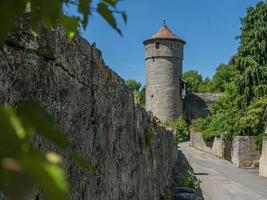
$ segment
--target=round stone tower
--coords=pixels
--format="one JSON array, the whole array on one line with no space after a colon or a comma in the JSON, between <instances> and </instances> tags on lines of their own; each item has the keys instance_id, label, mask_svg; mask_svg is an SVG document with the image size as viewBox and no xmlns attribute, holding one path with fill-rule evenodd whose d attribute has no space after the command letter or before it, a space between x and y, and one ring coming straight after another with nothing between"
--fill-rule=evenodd
<instances>
[{"instance_id":1,"label":"round stone tower","mask_svg":"<svg viewBox=\"0 0 267 200\"><path fill-rule=\"evenodd\" d=\"M184 41L172 33L168 27L166 26L164 21L164 24L157 33L150 38L144 41L145 49L146 71L146 110L151 112L162 121L173 120L182 114L182 96L181 92L182 90L181 86L182 78L182 71L183 51Z\"/></svg>"}]
</instances>

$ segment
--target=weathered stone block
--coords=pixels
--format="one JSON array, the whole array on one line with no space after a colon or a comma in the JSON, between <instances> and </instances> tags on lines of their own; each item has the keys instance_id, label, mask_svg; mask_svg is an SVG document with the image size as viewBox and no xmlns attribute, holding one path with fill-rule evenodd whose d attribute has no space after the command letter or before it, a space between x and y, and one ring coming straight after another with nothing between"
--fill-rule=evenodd
<instances>
[{"instance_id":1,"label":"weathered stone block","mask_svg":"<svg viewBox=\"0 0 267 200\"><path fill-rule=\"evenodd\" d=\"M199 133L195 133L191 132L190 134L190 138L191 146L192 146L202 151L204 151L212 154L220 158L225 158L226 150L226 148L231 148L231 145L227 145L227 143L222 136L216 137L212 140L208 142L205 142L201 135Z\"/></svg>"},{"instance_id":2,"label":"weathered stone block","mask_svg":"<svg viewBox=\"0 0 267 200\"><path fill-rule=\"evenodd\" d=\"M267 177L267 137L264 137L262 143L262 153L260 158L259 167L259 173L262 177L263 176Z\"/></svg>"},{"instance_id":3,"label":"weathered stone block","mask_svg":"<svg viewBox=\"0 0 267 200\"><path fill-rule=\"evenodd\" d=\"M260 154L260 153L256 148L256 137L254 136L235 136L233 140L232 160L232 162L236 167L253 168L257 167L259 162Z\"/></svg>"}]
</instances>

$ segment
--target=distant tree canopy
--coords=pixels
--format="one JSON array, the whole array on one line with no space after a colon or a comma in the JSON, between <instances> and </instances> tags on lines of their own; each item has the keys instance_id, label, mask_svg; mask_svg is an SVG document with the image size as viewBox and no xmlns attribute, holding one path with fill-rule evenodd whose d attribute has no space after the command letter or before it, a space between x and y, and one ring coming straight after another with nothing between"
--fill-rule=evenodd
<instances>
[{"instance_id":1,"label":"distant tree canopy","mask_svg":"<svg viewBox=\"0 0 267 200\"><path fill-rule=\"evenodd\" d=\"M237 53L233 58L230 63L233 66L235 75L234 83L236 86L236 91L238 95L242 96L243 106L245 107L249 105L255 98L259 98L267 95L267 2L258 2L256 8L251 7L247 9L247 16L242 19L241 35L238 37L240 40L240 46Z\"/></svg>"},{"instance_id":2,"label":"distant tree canopy","mask_svg":"<svg viewBox=\"0 0 267 200\"><path fill-rule=\"evenodd\" d=\"M186 80L188 85L187 86L188 90L192 92L197 92L199 91L199 87L203 81L202 76L197 72L199 71L193 70L189 70L191 71L184 72L183 75L183 79Z\"/></svg>"},{"instance_id":3,"label":"distant tree canopy","mask_svg":"<svg viewBox=\"0 0 267 200\"><path fill-rule=\"evenodd\" d=\"M230 137L234 135L258 135L263 133L267 123L266 114L265 112L267 108L267 39L267 2L261 2L263 1L257 3L255 8L251 7L247 9L247 14L241 21L241 33L239 37L240 41L240 45L236 54L233 56L228 65L220 65L217 69L212 81L213 83L213 89L216 88L221 91L224 91L224 96L217 102L213 105L212 109L213 115L206 119L198 120L192 124L196 127L200 127L201 130L206 138L209 138L218 135L223 134Z\"/></svg>"},{"instance_id":4,"label":"distant tree canopy","mask_svg":"<svg viewBox=\"0 0 267 200\"><path fill-rule=\"evenodd\" d=\"M134 95L135 101L141 105L143 108L145 105L145 100L146 86L142 87L142 84L139 82L133 79L129 79L131 80L126 80L126 85L130 88Z\"/></svg>"},{"instance_id":5,"label":"distant tree canopy","mask_svg":"<svg viewBox=\"0 0 267 200\"><path fill-rule=\"evenodd\" d=\"M226 84L230 82L232 77L233 77L233 73L232 66L230 65L220 64L216 69L216 71L211 81L211 88L210 88L212 92L224 92Z\"/></svg>"},{"instance_id":6,"label":"distant tree canopy","mask_svg":"<svg viewBox=\"0 0 267 200\"><path fill-rule=\"evenodd\" d=\"M131 79L126 81L126 85L134 92L135 91L139 91L142 85L140 84L142 83L135 81L137 80Z\"/></svg>"},{"instance_id":7,"label":"distant tree canopy","mask_svg":"<svg viewBox=\"0 0 267 200\"><path fill-rule=\"evenodd\" d=\"M203 79L201 75L198 71L194 70L189 70L191 71L184 72L183 77L187 82L188 84L188 90L192 92L201 92L205 93L210 92L224 92L225 90L225 85L230 82L232 77L233 77L233 70L231 65L220 64L216 69L216 71L212 79L208 78Z\"/></svg>"},{"instance_id":8,"label":"distant tree canopy","mask_svg":"<svg viewBox=\"0 0 267 200\"><path fill-rule=\"evenodd\" d=\"M86 28L88 24L89 16L96 12L100 14L108 24L120 34L122 34L120 29L118 28L114 13L121 15L124 22L127 23L127 15L122 11L117 10L117 5L119 2L119 0L100 0L96 1L92 0L2 0L0 3L0 11L1 15L0 26L1 26L0 33L0 46L4 42L6 38L9 31L13 28L16 21L22 16L23 12L27 9L31 11L32 30L36 32L39 23L42 22L48 27L53 28L59 23L61 23L65 29L69 37L73 37L78 31L80 26L84 29ZM75 7L77 11L79 12L75 15L68 13L64 10L64 7L71 7ZM92 5L96 5L95 7ZM98 2L95 4L93 3Z\"/></svg>"}]
</instances>

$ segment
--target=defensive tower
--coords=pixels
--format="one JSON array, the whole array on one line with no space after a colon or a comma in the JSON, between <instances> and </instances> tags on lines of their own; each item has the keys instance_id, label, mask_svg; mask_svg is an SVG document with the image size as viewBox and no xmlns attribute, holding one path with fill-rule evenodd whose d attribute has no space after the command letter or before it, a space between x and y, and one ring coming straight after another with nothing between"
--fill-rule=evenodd
<instances>
[{"instance_id":1,"label":"defensive tower","mask_svg":"<svg viewBox=\"0 0 267 200\"><path fill-rule=\"evenodd\" d=\"M182 87L181 89L182 76L183 47L185 43L184 41L170 31L166 24L164 19L164 24L157 33L148 39L143 42L145 46L146 74L146 110L151 112L161 120L164 121L171 120L175 119L182 114Z\"/></svg>"}]
</instances>

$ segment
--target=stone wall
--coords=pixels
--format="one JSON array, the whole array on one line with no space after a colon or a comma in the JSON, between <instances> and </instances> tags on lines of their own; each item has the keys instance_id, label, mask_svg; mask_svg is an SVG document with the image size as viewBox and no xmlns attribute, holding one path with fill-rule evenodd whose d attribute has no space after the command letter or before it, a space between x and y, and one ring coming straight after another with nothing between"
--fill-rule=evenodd
<instances>
[{"instance_id":1,"label":"stone wall","mask_svg":"<svg viewBox=\"0 0 267 200\"><path fill-rule=\"evenodd\" d=\"M147 113L139 105L135 105L132 94L119 76L108 68L102 60L101 53L95 46L79 36L71 41L67 37L60 27L52 31L42 28L36 38L29 31L29 18L25 19L20 24L17 30L12 33L0 52L0 104L8 104L15 105L19 100L33 99L40 103L45 110L52 115L64 130L71 142L73 150L80 152L83 156L93 164L97 170L101 171L101 175L86 174L71 163L67 156L64 166L71 183L71 197L76 200L80 199L101 200L117 199L138 200L158 200L171 181L171 177L176 158L176 149L172 133L153 123ZM42 149L51 149L49 145L40 139L36 139L35 143Z\"/></svg>"},{"instance_id":2,"label":"stone wall","mask_svg":"<svg viewBox=\"0 0 267 200\"><path fill-rule=\"evenodd\" d=\"M264 137L262 143L262 151L259 164L259 173L262 177L263 176L267 177L267 137Z\"/></svg>"},{"instance_id":3,"label":"stone wall","mask_svg":"<svg viewBox=\"0 0 267 200\"><path fill-rule=\"evenodd\" d=\"M223 93L193 93L202 99L208 106L216 102L219 98L223 96Z\"/></svg>"},{"instance_id":4,"label":"stone wall","mask_svg":"<svg viewBox=\"0 0 267 200\"><path fill-rule=\"evenodd\" d=\"M216 137L212 140L207 142L205 142L201 135L199 133L195 133L191 132L190 135L190 145L202 151L204 151L212 154L220 158L225 158L225 151L226 143L222 136Z\"/></svg>"},{"instance_id":5,"label":"stone wall","mask_svg":"<svg viewBox=\"0 0 267 200\"><path fill-rule=\"evenodd\" d=\"M232 143L233 144L232 155L232 163L237 167L249 168L253 168L258 166L260 156L260 152L256 149L256 137L254 136L235 136Z\"/></svg>"},{"instance_id":6,"label":"stone wall","mask_svg":"<svg viewBox=\"0 0 267 200\"><path fill-rule=\"evenodd\" d=\"M190 91L184 100L184 112L186 119L190 121L197 118L202 117L206 117L211 114L208 106L218 100L222 95L221 93L192 93Z\"/></svg>"},{"instance_id":7,"label":"stone wall","mask_svg":"<svg viewBox=\"0 0 267 200\"><path fill-rule=\"evenodd\" d=\"M233 141L226 140L221 136L215 137L212 141L205 142L200 134L191 132L190 137L190 145L198 149L209 153L221 158L231 161L236 167L247 168L254 168L258 167L260 154L256 147L256 136L235 136ZM264 166L264 154L262 158Z\"/></svg>"}]
</instances>

